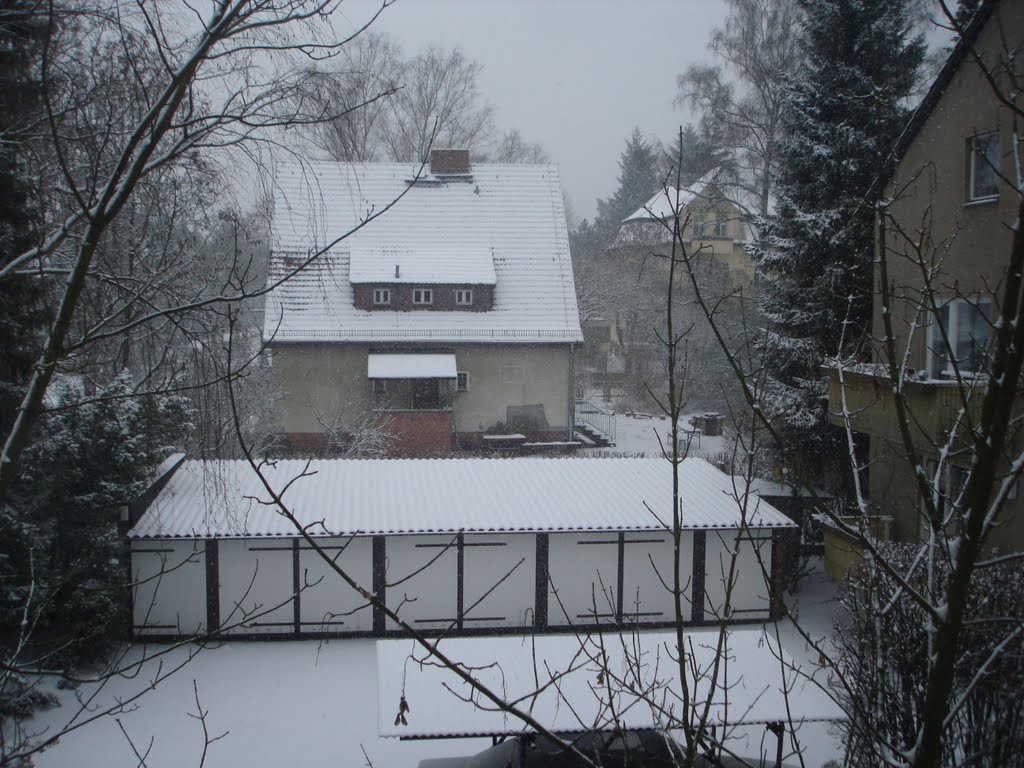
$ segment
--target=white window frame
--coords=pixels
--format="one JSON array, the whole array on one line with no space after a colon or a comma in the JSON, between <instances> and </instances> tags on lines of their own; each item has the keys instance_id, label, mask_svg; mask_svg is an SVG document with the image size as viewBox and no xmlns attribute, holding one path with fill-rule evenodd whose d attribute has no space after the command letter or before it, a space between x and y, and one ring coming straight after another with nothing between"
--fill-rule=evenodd
<instances>
[{"instance_id":1,"label":"white window frame","mask_svg":"<svg viewBox=\"0 0 1024 768\"><path fill-rule=\"evenodd\" d=\"M720 216L715 219L714 237L719 238L728 238L728 219L724 217Z\"/></svg>"},{"instance_id":2,"label":"white window frame","mask_svg":"<svg viewBox=\"0 0 1024 768\"><path fill-rule=\"evenodd\" d=\"M473 306L473 289L455 289L455 303L459 306Z\"/></svg>"},{"instance_id":3,"label":"white window frame","mask_svg":"<svg viewBox=\"0 0 1024 768\"><path fill-rule=\"evenodd\" d=\"M378 306L391 304L391 290L387 288L373 288L373 304Z\"/></svg>"},{"instance_id":4,"label":"white window frame","mask_svg":"<svg viewBox=\"0 0 1024 768\"><path fill-rule=\"evenodd\" d=\"M957 336L963 312L977 313L981 309L983 316L986 310L990 323L993 309L992 301L988 298L972 299L959 297L941 303L939 307L940 317L934 317L928 327L927 338L927 369L932 376L953 375L953 365L947 353L951 352L956 358L958 368L961 374L971 374L984 373L987 369L987 356L983 355L980 367L971 358L976 346L973 335L963 341ZM947 317L946 335L952 348L947 350L940 328L940 318L944 312ZM989 326L983 348L987 349L991 341L991 329ZM967 348L961 349L961 341L966 343Z\"/></svg>"},{"instance_id":5,"label":"white window frame","mask_svg":"<svg viewBox=\"0 0 1024 768\"><path fill-rule=\"evenodd\" d=\"M693 239L699 239L705 237L705 230L707 226L707 216L706 212L697 212L693 214L693 222L692 226L693 232Z\"/></svg>"},{"instance_id":6,"label":"white window frame","mask_svg":"<svg viewBox=\"0 0 1024 768\"><path fill-rule=\"evenodd\" d=\"M415 288L413 291L413 304L420 305L429 305L433 304L433 289L429 288Z\"/></svg>"},{"instance_id":7,"label":"white window frame","mask_svg":"<svg viewBox=\"0 0 1024 768\"><path fill-rule=\"evenodd\" d=\"M468 372L462 371L458 371L456 381L456 392L465 392L469 391L469 376Z\"/></svg>"},{"instance_id":8,"label":"white window frame","mask_svg":"<svg viewBox=\"0 0 1024 768\"><path fill-rule=\"evenodd\" d=\"M999 195L1000 144L998 130L976 134L968 139L968 177L967 182L968 202L976 202L991 201L997 199ZM994 189L980 190L976 188L984 171L992 172L993 177L992 182ZM982 142L986 143L985 147L981 146Z\"/></svg>"}]
</instances>

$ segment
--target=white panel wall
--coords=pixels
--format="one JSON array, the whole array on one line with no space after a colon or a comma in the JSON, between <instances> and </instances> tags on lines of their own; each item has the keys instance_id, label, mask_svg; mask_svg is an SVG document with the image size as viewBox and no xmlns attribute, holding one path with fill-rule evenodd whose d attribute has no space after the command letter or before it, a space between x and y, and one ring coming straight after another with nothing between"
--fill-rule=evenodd
<instances>
[{"instance_id":1,"label":"white panel wall","mask_svg":"<svg viewBox=\"0 0 1024 768\"><path fill-rule=\"evenodd\" d=\"M293 557L291 539L270 539L220 540L219 547L220 614L222 627L233 633L288 633L294 631L293 584Z\"/></svg>"},{"instance_id":2,"label":"white panel wall","mask_svg":"<svg viewBox=\"0 0 1024 768\"><path fill-rule=\"evenodd\" d=\"M373 630L373 610L368 601L346 583L314 549L303 542L300 549L300 586L301 632L368 632ZM316 540L348 575L368 591L373 590L372 556L372 537L357 537L352 539L334 538Z\"/></svg>"},{"instance_id":3,"label":"white panel wall","mask_svg":"<svg viewBox=\"0 0 1024 768\"><path fill-rule=\"evenodd\" d=\"M615 606L618 578L618 533L565 533L549 535L549 571L548 624L555 626L571 624L610 623L615 621Z\"/></svg>"},{"instance_id":4,"label":"white panel wall","mask_svg":"<svg viewBox=\"0 0 1024 768\"><path fill-rule=\"evenodd\" d=\"M205 570L206 566L204 541L198 540L169 541L136 540L132 544L133 604L133 623L138 634L188 635L205 630L207 610Z\"/></svg>"},{"instance_id":5,"label":"white panel wall","mask_svg":"<svg viewBox=\"0 0 1024 768\"><path fill-rule=\"evenodd\" d=\"M672 536L667 533L625 533L623 579L623 621L654 622L675 621L675 606L672 592L674 581L673 566L674 548ZM692 557L693 541L692 532L682 532L680 544L680 581L683 595L681 607L684 621L688 621L691 616L693 558Z\"/></svg>"},{"instance_id":6,"label":"white panel wall","mask_svg":"<svg viewBox=\"0 0 1024 768\"><path fill-rule=\"evenodd\" d=\"M424 536L410 535L406 536L388 536L386 544L386 601L388 606L415 627L425 629L442 629L453 625L457 617L457 544L455 535ZM397 629L399 625L388 619L388 629Z\"/></svg>"},{"instance_id":7,"label":"white panel wall","mask_svg":"<svg viewBox=\"0 0 1024 768\"><path fill-rule=\"evenodd\" d=\"M536 536L528 534L502 536L468 535L464 536L464 584L463 589L464 629L501 626L519 627L532 626L534 619L536 572Z\"/></svg>"},{"instance_id":8,"label":"white panel wall","mask_svg":"<svg viewBox=\"0 0 1024 768\"><path fill-rule=\"evenodd\" d=\"M712 620L720 618L724 613L726 593L730 579L730 566L735 553L734 577L730 599L730 618L737 619L768 618L770 607L770 594L769 583L771 564L771 530L753 530L743 533L727 531L708 531L706 540L705 619Z\"/></svg>"}]
</instances>

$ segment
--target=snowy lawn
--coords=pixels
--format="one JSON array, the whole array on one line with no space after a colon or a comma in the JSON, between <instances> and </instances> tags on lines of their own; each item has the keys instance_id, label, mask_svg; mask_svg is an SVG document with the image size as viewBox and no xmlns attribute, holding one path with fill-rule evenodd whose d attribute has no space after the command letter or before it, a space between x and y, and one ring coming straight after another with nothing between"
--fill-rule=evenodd
<instances>
[{"instance_id":1,"label":"snowy lawn","mask_svg":"<svg viewBox=\"0 0 1024 768\"><path fill-rule=\"evenodd\" d=\"M648 418L618 414L616 418L616 445L608 448L589 448L578 451L579 455L596 455L612 453L641 454L649 456L661 456L662 450L671 448L668 436L671 429L671 423L667 417L655 416ZM731 448L728 436L709 437L704 434L691 440L689 456L706 458ZM697 414L686 414L680 421L680 428L690 429L690 417Z\"/></svg>"},{"instance_id":2,"label":"snowy lawn","mask_svg":"<svg viewBox=\"0 0 1024 768\"><path fill-rule=\"evenodd\" d=\"M234 766L366 766L368 761L376 768L414 768L422 758L472 754L489 746L489 739L413 741L379 738L375 639L343 640L325 642L305 641L232 642L201 651L187 666L115 716L102 719L68 735L36 760L40 768L68 768L86 765L137 767L141 764L119 728L118 720L141 753L150 752L144 763L150 768L198 766L203 747L202 725L196 717L195 684L211 736L227 735L210 745L205 765L212 768ZM802 619L816 636L831 626L832 586L818 568L795 597ZM840 754L827 724L806 724L798 731L808 768L815 768ZM117 678L96 695L94 706L120 702L148 687L160 665L152 660L136 678ZM753 755L764 749L774 754L774 738L758 725L737 731L733 747L738 754ZM27 728L37 731L63 726L76 714L73 694L60 691L65 704L28 721ZM780 624L783 647L801 664L814 659L792 627ZM177 649L162 661L164 669L194 649ZM452 698L451 707L467 706Z\"/></svg>"}]
</instances>

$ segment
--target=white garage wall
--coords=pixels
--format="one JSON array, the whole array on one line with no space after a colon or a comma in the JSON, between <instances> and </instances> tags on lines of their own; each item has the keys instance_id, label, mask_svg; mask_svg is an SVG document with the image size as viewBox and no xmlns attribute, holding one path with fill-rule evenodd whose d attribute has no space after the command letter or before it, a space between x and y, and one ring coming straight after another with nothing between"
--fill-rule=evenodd
<instances>
[{"instance_id":1,"label":"white garage wall","mask_svg":"<svg viewBox=\"0 0 1024 768\"><path fill-rule=\"evenodd\" d=\"M724 607L732 553L736 551L735 579L730 599L731 619L760 619L769 618L770 608L770 590L761 566L762 562L769 578L771 565L771 530L752 530L741 533L727 530L723 531L708 531L706 536L705 619L715 620L721 617Z\"/></svg>"},{"instance_id":2,"label":"white garage wall","mask_svg":"<svg viewBox=\"0 0 1024 768\"><path fill-rule=\"evenodd\" d=\"M219 541L220 618L222 626L232 633L285 633L294 631L293 584L293 559L291 539L232 539Z\"/></svg>"},{"instance_id":3,"label":"white garage wall","mask_svg":"<svg viewBox=\"0 0 1024 768\"><path fill-rule=\"evenodd\" d=\"M302 632L368 632L373 630L373 607L334 571L313 548L302 542L300 550L300 604ZM317 543L359 584L367 590L373 590L372 538L368 537L318 539Z\"/></svg>"},{"instance_id":4,"label":"white garage wall","mask_svg":"<svg viewBox=\"0 0 1024 768\"><path fill-rule=\"evenodd\" d=\"M386 543L386 601L388 606L415 627L425 629L442 629L453 625L457 617L457 537L453 535L426 536L420 535L388 536ZM388 629L398 629L398 624L388 619Z\"/></svg>"},{"instance_id":5,"label":"white garage wall","mask_svg":"<svg viewBox=\"0 0 1024 768\"><path fill-rule=\"evenodd\" d=\"M623 621L655 622L674 621L675 617L674 599L671 591L674 579L672 566L674 553L673 539L669 533L625 533L623 580ZM691 614L693 559L693 534L685 530L680 537L680 578L683 591L682 607L684 620L689 621Z\"/></svg>"},{"instance_id":6,"label":"white garage wall","mask_svg":"<svg viewBox=\"0 0 1024 768\"><path fill-rule=\"evenodd\" d=\"M549 580L548 607L548 624L553 627L570 624L615 623L615 607L618 579L618 533L561 533L550 535L548 564Z\"/></svg>"},{"instance_id":7,"label":"white garage wall","mask_svg":"<svg viewBox=\"0 0 1024 768\"><path fill-rule=\"evenodd\" d=\"M536 581L536 536L529 534L500 536L470 535L464 536L463 575L463 629L501 626L520 627L533 625Z\"/></svg>"},{"instance_id":8,"label":"white garage wall","mask_svg":"<svg viewBox=\"0 0 1024 768\"><path fill-rule=\"evenodd\" d=\"M205 630L207 610L205 544L200 540L183 540L179 541L133 541L131 554L133 585L133 623L138 634L175 635L189 635Z\"/></svg>"}]
</instances>

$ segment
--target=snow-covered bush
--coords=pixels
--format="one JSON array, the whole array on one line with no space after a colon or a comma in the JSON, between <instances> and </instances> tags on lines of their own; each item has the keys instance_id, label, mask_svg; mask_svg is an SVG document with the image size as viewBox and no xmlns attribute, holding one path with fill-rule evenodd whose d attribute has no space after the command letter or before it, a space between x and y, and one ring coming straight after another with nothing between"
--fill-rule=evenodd
<instances>
[{"instance_id":1,"label":"snow-covered bush","mask_svg":"<svg viewBox=\"0 0 1024 768\"><path fill-rule=\"evenodd\" d=\"M845 725L849 765L900 765L904 762L889 745L913 744L921 725L929 666L929 617L888 574L866 562L846 581L840 596L841 608L836 625L837 667L848 686L837 689L851 716ZM1024 563L1012 558L975 571L956 664L955 697L963 705L954 709L947 722L942 765L1003 766L1013 764L1024 751L1024 705L1019 696L1024 687ZM886 544L881 553L899 573L910 574L909 585L934 600L940 595L936 587L947 580L948 565L939 558L930 567L920 556L921 548L911 544Z\"/></svg>"}]
</instances>

